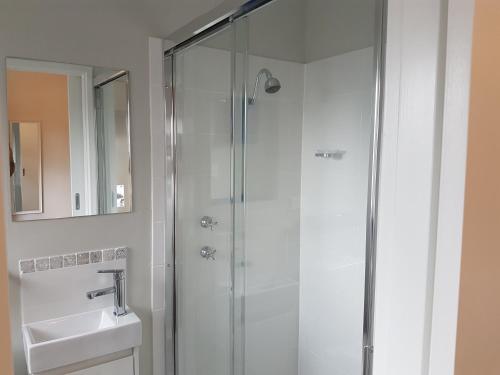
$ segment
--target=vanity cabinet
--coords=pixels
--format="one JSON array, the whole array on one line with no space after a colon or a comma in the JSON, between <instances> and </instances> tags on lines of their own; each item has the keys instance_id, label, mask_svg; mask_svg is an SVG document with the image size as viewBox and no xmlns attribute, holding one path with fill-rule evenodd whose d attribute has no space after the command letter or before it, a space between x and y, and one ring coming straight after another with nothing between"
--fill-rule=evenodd
<instances>
[{"instance_id":1,"label":"vanity cabinet","mask_svg":"<svg viewBox=\"0 0 500 375\"><path fill-rule=\"evenodd\" d=\"M132 349L96 358L65 366L60 367L46 371L31 373L33 375L140 375L139 366L139 348L137 347Z\"/></svg>"},{"instance_id":2,"label":"vanity cabinet","mask_svg":"<svg viewBox=\"0 0 500 375\"><path fill-rule=\"evenodd\" d=\"M134 361L133 356L126 357L116 360L74 372L67 373L67 375L139 375L134 372Z\"/></svg>"}]
</instances>

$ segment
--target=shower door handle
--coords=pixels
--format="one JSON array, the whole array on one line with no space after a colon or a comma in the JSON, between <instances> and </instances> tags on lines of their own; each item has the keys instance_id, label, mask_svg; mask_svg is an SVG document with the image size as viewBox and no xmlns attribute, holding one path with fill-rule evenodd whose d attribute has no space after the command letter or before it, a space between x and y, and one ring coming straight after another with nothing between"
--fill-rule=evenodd
<instances>
[{"instance_id":1,"label":"shower door handle","mask_svg":"<svg viewBox=\"0 0 500 375\"><path fill-rule=\"evenodd\" d=\"M215 260L215 257L216 249L212 248L208 246L204 246L200 251L200 256L208 260Z\"/></svg>"}]
</instances>

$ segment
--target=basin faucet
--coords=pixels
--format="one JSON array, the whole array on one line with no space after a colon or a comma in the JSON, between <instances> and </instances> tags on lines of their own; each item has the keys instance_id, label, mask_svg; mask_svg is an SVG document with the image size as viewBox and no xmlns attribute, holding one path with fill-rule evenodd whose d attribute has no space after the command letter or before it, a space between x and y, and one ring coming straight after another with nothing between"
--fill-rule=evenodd
<instances>
[{"instance_id":1,"label":"basin faucet","mask_svg":"<svg viewBox=\"0 0 500 375\"><path fill-rule=\"evenodd\" d=\"M91 291L87 292L87 298L90 299L94 299L94 298L109 294L114 293L114 314L117 316L122 316L127 314L126 308L125 297L125 272L123 269L111 269L109 270L99 270L96 272L101 274L105 273L109 273L113 274L114 286L106 288Z\"/></svg>"}]
</instances>

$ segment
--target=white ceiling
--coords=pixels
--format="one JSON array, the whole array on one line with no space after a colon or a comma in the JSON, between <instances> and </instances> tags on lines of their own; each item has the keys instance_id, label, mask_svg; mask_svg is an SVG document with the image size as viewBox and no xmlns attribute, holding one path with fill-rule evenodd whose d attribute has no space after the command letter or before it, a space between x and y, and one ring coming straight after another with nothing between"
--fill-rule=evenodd
<instances>
[{"instance_id":1,"label":"white ceiling","mask_svg":"<svg viewBox=\"0 0 500 375\"><path fill-rule=\"evenodd\" d=\"M255 12L249 17L250 33L250 50L252 54L286 60L301 62L308 62L362 48L373 45L375 0L277 0ZM193 31L242 4L241 0L218 1L218 5L205 14L174 33L168 38L178 42L190 36ZM218 38L217 44L221 48L228 45L222 38Z\"/></svg>"},{"instance_id":2,"label":"white ceiling","mask_svg":"<svg viewBox=\"0 0 500 375\"><path fill-rule=\"evenodd\" d=\"M251 52L258 55L292 61L307 62L372 45L374 25L373 18L375 0L276 0L250 16L250 42ZM16 19L22 20L31 17L57 19L64 23L75 17L94 19L97 11L104 23L107 13L111 18L124 20L127 27L138 29L150 35L179 41L189 35L186 31L193 31L214 19L241 5L245 0L62 0L0 0L0 10L9 20ZM90 30L94 25L88 24Z\"/></svg>"}]
</instances>

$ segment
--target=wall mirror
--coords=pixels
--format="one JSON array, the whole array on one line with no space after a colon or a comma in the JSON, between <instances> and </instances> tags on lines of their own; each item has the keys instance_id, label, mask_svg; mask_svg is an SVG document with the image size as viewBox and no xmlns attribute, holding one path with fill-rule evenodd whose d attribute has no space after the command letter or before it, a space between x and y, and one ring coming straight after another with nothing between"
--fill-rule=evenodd
<instances>
[{"instance_id":1,"label":"wall mirror","mask_svg":"<svg viewBox=\"0 0 500 375\"><path fill-rule=\"evenodd\" d=\"M9 136L9 161L12 217L14 221L36 220L130 212L132 205L132 186L130 144L129 75L126 70L9 58L6 65Z\"/></svg>"}]
</instances>

